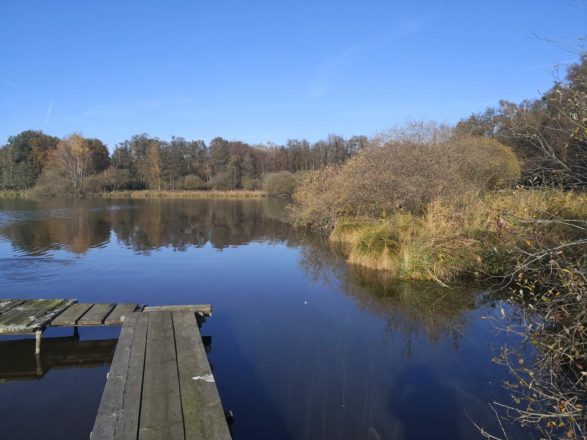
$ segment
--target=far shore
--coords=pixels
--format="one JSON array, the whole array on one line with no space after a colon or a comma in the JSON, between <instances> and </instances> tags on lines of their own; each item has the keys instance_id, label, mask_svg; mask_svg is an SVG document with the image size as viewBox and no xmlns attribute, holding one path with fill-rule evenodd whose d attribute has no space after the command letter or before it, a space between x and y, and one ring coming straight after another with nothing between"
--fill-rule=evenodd
<instances>
[{"instance_id":1,"label":"far shore","mask_svg":"<svg viewBox=\"0 0 587 440\"><path fill-rule=\"evenodd\" d=\"M163 190L159 191L153 190L132 190L116 191L93 194L40 194L30 190L4 190L0 192L0 198L19 198L42 197L91 197L117 199L120 198L170 198L217 199L259 199L267 196L266 192L258 190L228 190L224 191L220 190Z\"/></svg>"}]
</instances>

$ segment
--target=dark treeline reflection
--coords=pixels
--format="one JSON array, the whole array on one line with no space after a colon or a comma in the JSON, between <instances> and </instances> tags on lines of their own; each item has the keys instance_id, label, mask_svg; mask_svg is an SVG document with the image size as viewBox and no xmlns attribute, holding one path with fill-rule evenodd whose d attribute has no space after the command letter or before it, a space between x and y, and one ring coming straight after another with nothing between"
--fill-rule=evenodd
<instances>
[{"instance_id":1,"label":"dark treeline reflection","mask_svg":"<svg viewBox=\"0 0 587 440\"><path fill-rule=\"evenodd\" d=\"M4 211L0 221L0 235L11 242L16 249L28 255L42 255L52 250L63 249L80 255L92 248L104 246L111 238L126 246L138 252L145 253L163 247L170 247L181 252L190 246L199 247L209 243L216 249L258 241L284 240L292 233L285 220L284 200L272 199L249 201L162 199L130 200L119 202L97 199L41 199L37 200L0 200L0 210Z\"/></svg>"}]
</instances>

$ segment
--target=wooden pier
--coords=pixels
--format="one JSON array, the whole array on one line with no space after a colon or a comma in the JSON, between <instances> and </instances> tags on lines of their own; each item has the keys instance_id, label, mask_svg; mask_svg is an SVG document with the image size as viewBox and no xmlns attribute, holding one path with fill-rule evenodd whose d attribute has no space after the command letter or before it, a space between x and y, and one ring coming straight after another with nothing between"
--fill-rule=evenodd
<instances>
[{"instance_id":1,"label":"wooden pier","mask_svg":"<svg viewBox=\"0 0 587 440\"><path fill-rule=\"evenodd\" d=\"M231 439L223 409L202 341L194 312L178 310L131 313L126 317L92 434L91 440L132 439Z\"/></svg>"},{"instance_id":2,"label":"wooden pier","mask_svg":"<svg viewBox=\"0 0 587 440\"><path fill-rule=\"evenodd\" d=\"M23 335L36 335L36 344L35 353L40 353L40 348L42 333L49 326L72 327L95 326L110 326L121 325L126 314L138 310L150 311L161 310L188 310L203 316L209 316L211 312L211 305L161 306L139 306L139 304L121 304L77 303L77 299L0 299L0 334Z\"/></svg>"},{"instance_id":3,"label":"wooden pier","mask_svg":"<svg viewBox=\"0 0 587 440\"><path fill-rule=\"evenodd\" d=\"M222 440L231 438L226 418L199 330L197 316L210 316L212 306L204 305L143 307L136 304L81 304L74 300L32 300L0 299L0 334L27 334L36 336L36 353L39 357L42 332L49 326L91 326L122 325L107 381L91 436L91 440L138 439L191 439Z\"/></svg>"}]
</instances>

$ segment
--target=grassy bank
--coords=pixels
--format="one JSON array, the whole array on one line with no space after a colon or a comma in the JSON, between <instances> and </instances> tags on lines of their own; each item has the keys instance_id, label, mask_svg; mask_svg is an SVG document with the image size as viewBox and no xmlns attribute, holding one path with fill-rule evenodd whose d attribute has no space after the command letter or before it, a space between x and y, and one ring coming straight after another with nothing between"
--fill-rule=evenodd
<instances>
[{"instance_id":1,"label":"grassy bank","mask_svg":"<svg viewBox=\"0 0 587 440\"><path fill-rule=\"evenodd\" d=\"M464 197L456 201L446 202L440 201L432 202L421 216L399 211L380 220L356 219L338 220L329 239L343 249L350 263L373 269L384 269L399 279L435 280L450 281L460 278L484 275L502 275L511 270L513 251L554 246L577 238L578 230L568 224L568 220L585 218L587 214L587 194L549 190L517 190L489 193L482 197Z\"/></svg>"},{"instance_id":2,"label":"grassy bank","mask_svg":"<svg viewBox=\"0 0 587 440\"><path fill-rule=\"evenodd\" d=\"M25 198L30 195L30 191L24 190L0 190L0 198Z\"/></svg>"}]
</instances>

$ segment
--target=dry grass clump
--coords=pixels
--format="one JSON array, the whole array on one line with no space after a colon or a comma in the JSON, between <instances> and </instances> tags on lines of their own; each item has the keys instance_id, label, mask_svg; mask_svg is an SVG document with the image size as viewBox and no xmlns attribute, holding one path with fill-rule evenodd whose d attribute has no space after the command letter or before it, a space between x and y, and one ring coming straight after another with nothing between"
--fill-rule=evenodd
<instances>
[{"instance_id":1,"label":"dry grass clump","mask_svg":"<svg viewBox=\"0 0 587 440\"><path fill-rule=\"evenodd\" d=\"M389 218L376 223L368 222L363 227L356 225L349 230L343 221L341 226L337 225L331 236L331 240L347 244L348 259L350 263L370 268L389 271L395 277L399 279L438 280L451 280L462 274L478 262L478 243L461 232L459 227L451 217L442 217L442 223L437 223L438 210L431 210L428 214L422 217L406 212L393 214Z\"/></svg>"},{"instance_id":2,"label":"dry grass clump","mask_svg":"<svg viewBox=\"0 0 587 440\"><path fill-rule=\"evenodd\" d=\"M555 219L584 219L587 215L587 196L580 192L520 190L489 193L481 197L469 194L457 200L437 200L429 204L425 212L419 215L403 211L398 212L378 221L365 219L339 220L330 236L331 241L345 244L349 262L365 267L390 271L395 277L403 279L436 280L446 282L465 276L473 276L483 274L501 274L513 267L514 259L520 249L531 247L538 238L543 246L552 245L576 238L577 229ZM542 221L553 220L540 225L539 237L536 233L536 218Z\"/></svg>"}]
</instances>

